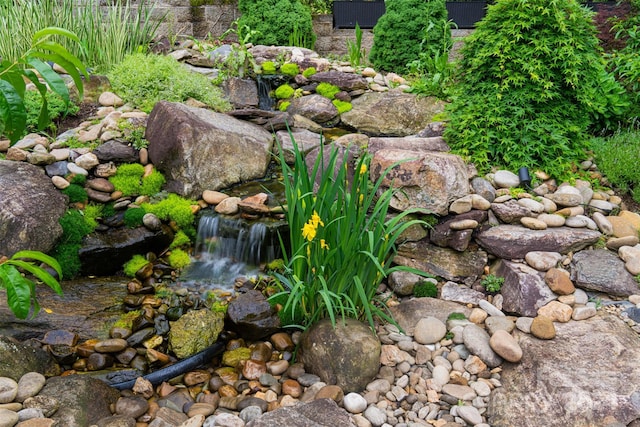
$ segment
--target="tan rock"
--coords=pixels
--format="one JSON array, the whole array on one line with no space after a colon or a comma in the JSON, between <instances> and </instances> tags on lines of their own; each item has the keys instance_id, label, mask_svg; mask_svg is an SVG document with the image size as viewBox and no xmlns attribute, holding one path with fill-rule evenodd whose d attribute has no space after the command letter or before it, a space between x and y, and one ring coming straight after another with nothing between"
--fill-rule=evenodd
<instances>
[{"instance_id":1,"label":"tan rock","mask_svg":"<svg viewBox=\"0 0 640 427\"><path fill-rule=\"evenodd\" d=\"M339 386L335 385L326 385L319 390L314 399L319 399L328 398L333 400L338 403L340 403L344 397L344 392Z\"/></svg>"},{"instance_id":2,"label":"tan rock","mask_svg":"<svg viewBox=\"0 0 640 427\"><path fill-rule=\"evenodd\" d=\"M538 316L543 316L548 318L553 321L557 321L563 323L568 322L571 318L572 313L573 309L569 306L565 304L561 303L557 301L552 301L547 304L539 309L538 310Z\"/></svg>"},{"instance_id":3,"label":"tan rock","mask_svg":"<svg viewBox=\"0 0 640 427\"><path fill-rule=\"evenodd\" d=\"M527 217L523 217L519 220L523 226L532 230L543 230L547 229L547 225L545 222L535 218Z\"/></svg>"},{"instance_id":4,"label":"tan rock","mask_svg":"<svg viewBox=\"0 0 640 427\"><path fill-rule=\"evenodd\" d=\"M540 339L549 340L555 338L556 334L555 327L552 320L547 317L539 315L532 320L531 327L531 334Z\"/></svg>"},{"instance_id":5,"label":"tan rock","mask_svg":"<svg viewBox=\"0 0 640 427\"><path fill-rule=\"evenodd\" d=\"M629 235L631 236L619 237L613 237L608 239L606 243L606 247L611 250L615 250L616 251L625 246L633 246L637 245L640 241L637 235Z\"/></svg>"},{"instance_id":6,"label":"tan rock","mask_svg":"<svg viewBox=\"0 0 640 427\"><path fill-rule=\"evenodd\" d=\"M500 356L504 359L510 362L516 362L520 361L523 355L523 351L517 342L511 334L504 330L497 330L491 337L489 343L492 349Z\"/></svg>"},{"instance_id":7,"label":"tan rock","mask_svg":"<svg viewBox=\"0 0 640 427\"><path fill-rule=\"evenodd\" d=\"M215 208L214 211L220 214L233 215L239 213L238 203L242 200L238 197L228 197L220 202Z\"/></svg>"},{"instance_id":8,"label":"tan rock","mask_svg":"<svg viewBox=\"0 0 640 427\"><path fill-rule=\"evenodd\" d=\"M550 268L546 273L544 278L545 282L553 292L559 295L569 295L575 293L575 287L570 278L568 272L560 269L554 268Z\"/></svg>"},{"instance_id":9,"label":"tan rock","mask_svg":"<svg viewBox=\"0 0 640 427\"><path fill-rule=\"evenodd\" d=\"M612 226L612 235L615 237L638 236L638 229L634 227L633 223L628 221L624 216L609 216L605 218L607 218Z\"/></svg>"},{"instance_id":10,"label":"tan rock","mask_svg":"<svg viewBox=\"0 0 640 427\"><path fill-rule=\"evenodd\" d=\"M559 227L564 225L566 221L564 216L557 214L550 214L544 213L546 214L541 214L536 218L539 220L544 222L549 227Z\"/></svg>"},{"instance_id":11,"label":"tan rock","mask_svg":"<svg viewBox=\"0 0 640 427\"><path fill-rule=\"evenodd\" d=\"M229 196L221 192L210 190L205 190L202 195L202 199L207 203L211 205L217 205L223 200L229 197Z\"/></svg>"},{"instance_id":12,"label":"tan rock","mask_svg":"<svg viewBox=\"0 0 640 427\"><path fill-rule=\"evenodd\" d=\"M488 316L487 312L483 310L480 308L474 308L471 312L468 318L471 322L478 324L482 324Z\"/></svg>"}]
</instances>

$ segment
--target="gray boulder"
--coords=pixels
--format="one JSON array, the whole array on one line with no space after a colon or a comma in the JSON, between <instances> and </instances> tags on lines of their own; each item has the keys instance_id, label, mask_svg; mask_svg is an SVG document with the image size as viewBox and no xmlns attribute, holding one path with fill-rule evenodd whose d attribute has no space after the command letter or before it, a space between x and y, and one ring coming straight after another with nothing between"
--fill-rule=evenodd
<instances>
[{"instance_id":1,"label":"gray boulder","mask_svg":"<svg viewBox=\"0 0 640 427\"><path fill-rule=\"evenodd\" d=\"M635 279L627 270L624 263L616 254L604 249L589 251L582 251L574 255L571 266L572 279L577 287L589 290L603 292L611 295L620 296L628 296L639 292L638 284Z\"/></svg>"},{"instance_id":2,"label":"gray boulder","mask_svg":"<svg viewBox=\"0 0 640 427\"><path fill-rule=\"evenodd\" d=\"M557 297L546 284L541 273L525 264L520 264L502 260L496 270L496 275L505 279L500 292L503 297L503 309L505 312L514 313L520 316L535 317L539 308L556 299Z\"/></svg>"},{"instance_id":3,"label":"gray boulder","mask_svg":"<svg viewBox=\"0 0 640 427\"><path fill-rule=\"evenodd\" d=\"M25 374L29 372L37 372L47 376L55 375L59 375L62 371L50 354L42 349L40 343L28 341L24 342L19 342L7 336L0 335L0 377L7 377L17 381Z\"/></svg>"},{"instance_id":4,"label":"gray boulder","mask_svg":"<svg viewBox=\"0 0 640 427\"><path fill-rule=\"evenodd\" d=\"M463 314L468 318L472 309L455 302L446 301L435 298L424 297L405 300L395 306L390 307L390 311L394 319L407 335L413 336L416 325L420 319L430 316L436 318L445 324L450 314L454 312Z\"/></svg>"},{"instance_id":5,"label":"gray boulder","mask_svg":"<svg viewBox=\"0 0 640 427\"><path fill-rule=\"evenodd\" d=\"M334 125L339 121L339 114L335 105L327 98L317 94L313 94L293 99L287 110L291 115L297 114L319 123L327 126Z\"/></svg>"},{"instance_id":6,"label":"gray boulder","mask_svg":"<svg viewBox=\"0 0 640 427\"><path fill-rule=\"evenodd\" d=\"M401 162L387 173L382 183L383 189L392 187L398 190L393 197L391 204L393 208L402 211L412 208L416 208L426 212L441 215L447 215L451 202L469 194L468 171L465 162L458 156L440 152L381 149L375 153L371 162L371 179L375 181L382 175L387 168L398 162Z\"/></svg>"},{"instance_id":7,"label":"gray boulder","mask_svg":"<svg viewBox=\"0 0 640 427\"><path fill-rule=\"evenodd\" d=\"M607 417L615 419L622 425L636 425L632 422L640 418L640 370L637 365L640 355L640 342L635 332L616 316L604 315L577 322L555 323L556 337L551 344L515 329L514 336L523 351L523 357L518 364L507 363L502 366L501 379L502 385L491 393L488 410L488 423L495 427L563 426L586 427L608 425Z\"/></svg>"},{"instance_id":8,"label":"gray boulder","mask_svg":"<svg viewBox=\"0 0 640 427\"><path fill-rule=\"evenodd\" d=\"M189 107L183 104L161 101L156 104L149 117L145 136L149 143L149 159L165 176L167 180L166 189L186 197L199 198L204 190L216 190L229 187L234 184L263 177L270 161L273 139L271 133L256 125L236 119L227 115L200 108Z\"/></svg>"},{"instance_id":9,"label":"gray boulder","mask_svg":"<svg viewBox=\"0 0 640 427\"><path fill-rule=\"evenodd\" d=\"M43 169L23 162L16 162L0 160L0 221L0 255L10 256L21 250L35 250L47 253L52 249L56 241L62 234L62 229L58 220L64 213L67 207L67 197L55 188L50 180L45 174Z\"/></svg>"},{"instance_id":10,"label":"gray boulder","mask_svg":"<svg viewBox=\"0 0 640 427\"><path fill-rule=\"evenodd\" d=\"M538 251L566 253L578 251L597 242L601 234L596 231L581 228L577 229L566 227L556 227L544 230L532 230L516 225L501 225L485 229L476 236L477 243L491 254L503 259L523 259L528 252Z\"/></svg>"},{"instance_id":11,"label":"gray boulder","mask_svg":"<svg viewBox=\"0 0 640 427\"><path fill-rule=\"evenodd\" d=\"M392 90L384 93L376 92L367 92L352 101L352 110L341 114L341 119L344 124L371 136L402 136L413 135L424 129L431 122L434 115L443 111L445 103L432 97L421 97L398 90Z\"/></svg>"},{"instance_id":12,"label":"gray boulder","mask_svg":"<svg viewBox=\"0 0 640 427\"><path fill-rule=\"evenodd\" d=\"M351 426L349 414L341 408L331 399L318 399L305 404L300 404L295 406L283 407L267 413L249 422L246 427L262 427L285 426L308 427Z\"/></svg>"},{"instance_id":13,"label":"gray boulder","mask_svg":"<svg viewBox=\"0 0 640 427\"><path fill-rule=\"evenodd\" d=\"M365 389L366 385L374 379L380 367L380 360L381 344L368 325L353 319L337 319L334 327L329 319L323 319L306 330L301 337L298 356L307 371L319 376L326 383L339 385L345 393L354 392L359 392Z\"/></svg>"}]
</instances>

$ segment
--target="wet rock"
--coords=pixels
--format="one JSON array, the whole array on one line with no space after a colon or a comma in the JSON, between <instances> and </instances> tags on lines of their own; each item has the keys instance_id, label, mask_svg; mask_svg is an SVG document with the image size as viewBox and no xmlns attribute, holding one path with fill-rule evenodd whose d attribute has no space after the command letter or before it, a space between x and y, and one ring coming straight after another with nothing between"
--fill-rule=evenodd
<instances>
[{"instance_id":1,"label":"wet rock","mask_svg":"<svg viewBox=\"0 0 640 427\"><path fill-rule=\"evenodd\" d=\"M30 372L37 372L41 374L54 375L58 375L60 371L59 367L52 357L39 346L34 346L27 343L22 343L5 336L0 336L0 377L5 377L10 378L17 382L24 375Z\"/></svg>"},{"instance_id":2,"label":"wet rock","mask_svg":"<svg viewBox=\"0 0 640 427\"><path fill-rule=\"evenodd\" d=\"M271 157L272 143L271 133L254 124L244 122L224 114L216 113L209 110L189 107L181 104L160 101L156 104L149 117L145 135L149 143L148 151L150 160L167 179L166 188L183 196L198 198L205 189L214 190L228 187L236 183L264 177ZM213 157L217 162L210 162Z\"/></svg>"},{"instance_id":3,"label":"wet rock","mask_svg":"<svg viewBox=\"0 0 640 427\"><path fill-rule=\"evenodd\" d=\"M367 325L352 319L337 319L335 329L328 318L316 323L306 330L301 337L299 355L300 360L311 373L318 375L323 382L340 386L346 392L360 392L375 377L379 369L381 348L380 343Z\"/></svg>"},{"instance_id":4,"label":"wet rock","mask_svg":"<svg viewBox=\"0 0 640 427\"><path fill-rule=\"evenodd\" d=\"M169 346L178 358L182 359L190 356L214 344L223 328L224 324L224 315L218 312L214 312L207 309L195 310L188 312L173 323L169 336Z\"/></svg>"},{"instance_id":5,"label":"wet rock","mask_svg":"<svg viewBox=\"0 0 640 427\"><path fill-rule=\"evenodd\" d=\"M280 320L275 310L269 303L261 292L253 290L248 291L240 294L235 299L231 301L228 307L227 314L230 329L234 330L244 338L251 341L258 340L274 333L280 328Z\"/></svg>"}]
</instances>

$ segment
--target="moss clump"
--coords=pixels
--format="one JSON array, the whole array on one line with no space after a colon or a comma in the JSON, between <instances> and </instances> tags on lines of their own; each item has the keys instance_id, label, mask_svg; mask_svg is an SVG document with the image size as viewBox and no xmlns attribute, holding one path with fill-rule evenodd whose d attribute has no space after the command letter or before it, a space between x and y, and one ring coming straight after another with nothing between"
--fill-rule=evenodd
<instances>
[{"instance_id":1,"label":"moss clump","mask_svg":"<svg viewBox=\"0 0 640 427\"><path fill-rule=\"evenodd\" d=\"M189 257L188 253L181 249L175 249L170 252L168 257L168 261L170 266L176 269L181 269L189 265L191 262L190 255Z\"/></svg>"},{"instance_id":2,"label":"moss clump","mask_svg":"<svg viewBox=\"0 0 640 427\"><path fill-rule=\"evenodd\" d=\"M288 84L282 84L284 85L280 85L275 91L274 94L277 99L286 99L290 98L294 95L295 91L293 87Z\"/></svg>"},{"instance_id":3,"label":"moss clump","mask_svg":"<svg viewBox=\"0 0 640 427\"><path fill-rule=\"evenodd\" d=\"M71 184L60 192L68 196L70 203L85 203L88 199L87 191L81 186L76 184Z\"/></svg>"},{"instance_id":4,"label":"moss clump","mask_svg":"<svg viewBox=\"0 0 640 427\"><path fill-rule=\"evenodd\" d=\"M284 63L280 68L281 73L287 75L291 76L295 76L300 73L298 65L294 63Z\"/></svg>"},{"instance_id":5,"label":"moss clump","mask_svg":"<svg viewBox=\"0 0 640 427\"><path fill-rule=\"evenodd\" d=\"M316 93L329 99L333 100L338 92L340 92L340 88L330 83L324 82L320 82L316 88Z\"/></svg>"},{"instance_id":6,"label":"moss clump","mask_svg":"<svg viewBox=\"0 0 640 427\"><path fill-rule=\"evenodd\" d=\"M276 66L274 62L272 61L266 61L261 65L262 67L262 73L266 75L271 75L276 73Z\"/></svg>"},{"instance_id":7,"label":"moss clump","mask_svg":"<svg viewBox=\"0 0 640 427\"><path fill-rule=\"evenodd\" d=\"M143 195L152 196L158 193L162 190L162 186L165 184L166 180L163 174L158 171L154 169L150 174L142 178L142 184L140 190L140 194Z\"/></svg>"},{"instance_id":8,"label":"moss clump","mask_svg":"<svg viewBox=\"0 0 640 427\"><path fill-rule=\"evenodd\" d=\"M349 102L336 99L335 98L332 102L333 104L337 109L340 114L350 111L353 108L351 103Z\"/></svg>"},{"instance_id":9,"label":"moss clump","mask_svg":"<svg viewBox=\"0 0 640 427\"><path fill-rule=\"evenodd\" d=\"M170 249L182 248L187 247L191 245L191 239L181 230L176 233L175 232L174 238L171 244L170 245Z\"/></svg>"},{"instance_id":10,"label":"moss clump","mask_svg":"<svg viewBox=\"0 0 640 427\"><path fill-rule=\"evenodd\" d=\"M114 322L113 327L115 328L119 328L132 329L132 325L133 321L141 315L141 310L134 310L123 314Z\"/></svg>"},{"instance_id":11,"label":"moss clump","mask_svg":"<svg viewBox=\"0 0 640 427\"><path fill-rule=\"evenodd\" d=\"M453 312L448 316L447 320L465 320L466 318L466 316L462 313L457 312Z\"/></svg>"},{"instance_id":12,"label":"moss clump","mask_svg":"<svg viewBox=\"0 0 640 427\"><path fill-rule=\"evenodd\" d=\"M80 174L76 174L74 175L70 175L70 180L68 176L67 178L71 184L75 184L80 186L84 186L87 180L87 176Z\"/></svg>"},{"instance_id":13,"label":"moss clump","mask_svg":"<svg viewBox=\"0 0 640 427\"><path fill-rule=\"evenodd\" d=\"M130 208L125 211L123 219L125 225L130 228L134 228L143 225L143 218L146 213L145 209L138 207L134 208Z\"/></svg>"},{"instance_id":14,"label":"moss clump","mask_svg":"<svg viewBox=\"0 0 640 427\"><path fill-rule=\"evenodd\" d=\"M155 204L146 203L141 206L148 212L154 214L163 221L174 221L178 227L184 231L191 239L195 238L195 226L194 228L195 216L191 207L196 203L172 193L162 200Z\"/></svg>"},{"instance_id":15,"label":"moss clump","mask_svg":"<svg viewBox=\"0 0 640 427\"><path fill-rule=\"evenodd\" d=\"M141 255L134 255L131 259L124 264L123 268L125 275L133 278L139 270L148 264L150 262L146 258Z\"/></svg>"},{"instance_id":16,"label":"moss clump","mask_svg":"<svg viewBox=\"0 0 640 427\"><path fill-rule=\"evenodd\" d=\"M428 297L435 298L438 294L438 290L437 285L429 281L419 281L414 287L414 292L413 292L416 297Z\"/></svg>"},{"instance_id":17,"label":"moss clump","mask_svg":"<svg viewBox=\"0 0 640 427\"><path fill-rule=\"evenodd\" d=\"M289 101L284 101L280 103L279 108L278 106L279 111L285 112L291 104L291 102Z\"/></svg>"},{"instance_id":18,"label":"moss clump","mask_svg":"<svg viewBox=\"0 0 640 427\"><path fill-rule=\"evenodd\" d=\"M141 164L135 163L131 164L123 164L118 167L115 175L109 178L109 180L115 187L116 191L121 191L126 196L140 195L141 182L144 172L144 168Z\"/></svg>"},{"instance_id":19,"label":"moss clump","mask_svg":"<svg viewBox=\"0 0 640 427\"><path fill-rule=\"evenodd\" d=\"M302 75L306 78L308 78L315 74L316 74L317 71L315 67L309 67L302 72Z\"/></svg>"},{"instance_id":20,"label":"moss clump","mask_svg":"<svg viewBox=\"0 0 640 427\"><path fill-rule=\"evenodd\" d=\"M83 213L84 219L86 224L90 227L93 232L98 225L98 218L102 217L104 206L105 205L99 204L90 203L84 207Z\"/></svg>"},{"instance_id":21,"label":"moss clump","mask_svg":"<svg viewBox=\"0 0 640 427\"><path fill-rule=\"evenodd\" d=\"M282 258L278 258L266 264L265 269L266 267L266 271L273 272L280 272L284 271L285 265L284 261Z\"/></svg>"},{"instance_id":22,"label":"moss clump","mask_svg":"<svg viewBox=\"0 0 640 427\"><path fill-rule=\"evenodd\" d=\"M65 244L80 244L84 236L88 234L92 231L91 227L87 224L83 215L79 210L73 209L65 212L65 214L58 220L63 230L63 234L60 240L60 243Z\"/></svg>"}]
</instances>

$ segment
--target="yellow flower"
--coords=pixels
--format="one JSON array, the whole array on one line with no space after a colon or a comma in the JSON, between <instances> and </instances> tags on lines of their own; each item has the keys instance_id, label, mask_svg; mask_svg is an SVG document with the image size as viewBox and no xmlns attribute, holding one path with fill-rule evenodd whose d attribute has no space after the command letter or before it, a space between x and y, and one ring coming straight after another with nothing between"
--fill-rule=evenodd
<instances>
[{"instance_id":1,"label":"yellow flower","mask_svg":"<svg viewBox=\"0 0 640 427\"><path fill-rule=\"evenodd\" d=\"M364 198L364 194L360 194L359 199L359 204L362 205L363 203Z\"/></svg>"},{"instance_id":2,"label":"yellow flower","mask_svg":"<svg viewBox=\"0 0 640 427\"><path fill-rule=\"evenodd\" d=\"M322 249L329 249L329 245L326 243L325 239L321 239L320 241L320 245Z\"/></svg>"},{"instance_id":3,"label":"yellow flower","mask_svg":"<svg viewBox=\"0 0 640 427\"><path fill-rule=\"evenodd\" d=\"M367 169L367 165L363 163L360 168L360 175L364 175L362 174L366 173Z\"/></svg>"},{"instance_id":4,"label":"yellow flower","mask_svg":"<svg viewBox=\"0 0 640 427\"><path fill-rule=\"evenodd\" d=\"M314 211L311 218L309 222L310 223L316 228L318 227L318 225L324 226L324 224L320 217L317 213L318 212Z\"/></svg>"},{"instance_id":5,"label":"yellow flower","mask_svg":"<svg viewBox=\"0 0 640 427\"><path fill-rule=\"evenodd\" d=\"M302 229L302 236L309 241L311 241L315 238L316 234L316 229L318 228L311 223L312 222L306 222Z\"/></svg>"}]
</instances>

